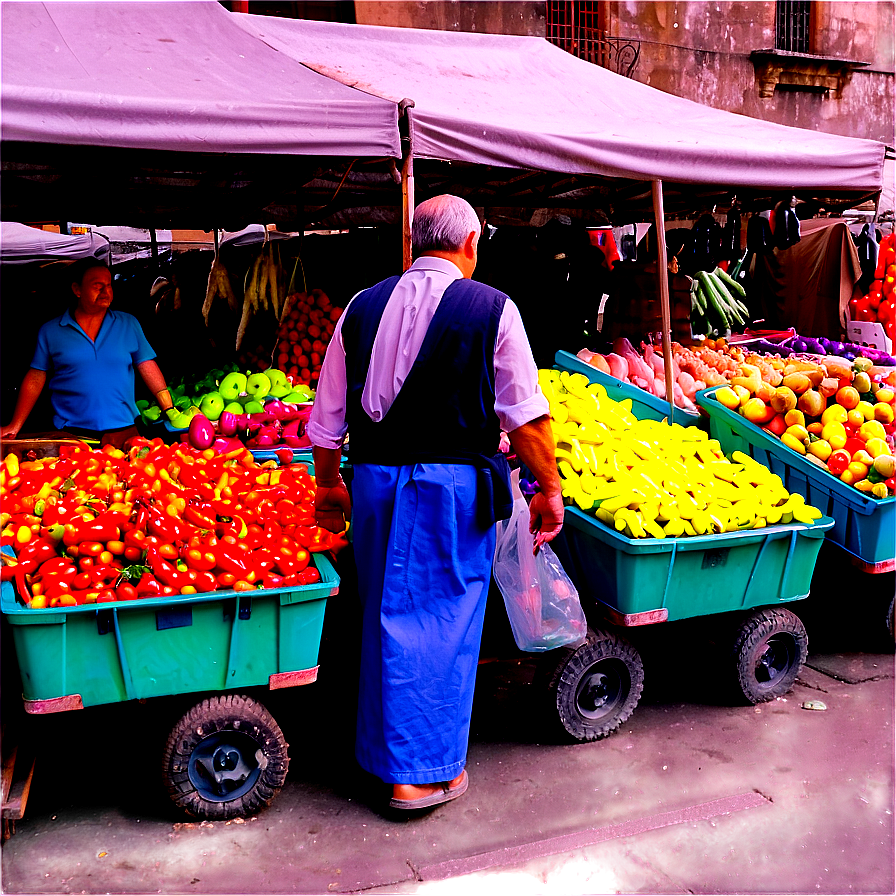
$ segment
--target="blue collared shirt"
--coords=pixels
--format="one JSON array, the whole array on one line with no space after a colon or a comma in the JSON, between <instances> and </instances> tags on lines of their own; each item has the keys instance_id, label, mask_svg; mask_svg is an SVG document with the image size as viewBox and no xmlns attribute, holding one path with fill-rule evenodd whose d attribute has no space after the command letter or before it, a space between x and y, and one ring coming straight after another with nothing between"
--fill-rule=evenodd
<instances>
[{"instance_id":1,"label":"blue collared shirt","mask_svg":"<svg viewBox=\"0 0 896 896\"><path fill-rule=\"evenodd\" d=\"M95 342L90 339L68 310L43 325L38 333L37 346L30 367L48 372L55 426L59 429L71 426L100 431L106 431L132 425L138 415L134 395L134 369L136 365L156 357L138 322L132 315L109 309L105 316Z\"/></svg>"}]
</instances>

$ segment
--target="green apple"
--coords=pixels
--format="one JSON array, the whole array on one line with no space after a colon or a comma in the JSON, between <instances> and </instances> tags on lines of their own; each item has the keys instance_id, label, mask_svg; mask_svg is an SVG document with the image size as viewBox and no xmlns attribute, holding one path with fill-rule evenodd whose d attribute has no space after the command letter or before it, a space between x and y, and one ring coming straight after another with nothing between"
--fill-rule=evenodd
<instances>
[{"instance_id":1,"label":"green apple","mask_svg":"<svg viewBox=\"0 0 896 896\"><path fill-rule=\"evenodd\" d=\"M199 406L201 413L211 421L218 420L225 407L225 402L222 396L218 392L212 391L204 395Z\"/></svg>"},{"instance_id":2,"label":"green apple","mask_svg":"<svg viewBox=\"0 0 896 896\"><path fill-rule=\"evenodd\" d=\"M252 397L260 400L269 394L272 384L270 379L265 373L258 372L248 375L245 391Z\"/></svg>"},{"instance_id":3,"label":"green apple","mask_svg":"<svg viewBox=\"0 0 896 896\"><path fill-rule=\"evenodd\" d=\"M225 376L220 383L218 391L222 397L227 401L233 401L242 393L246 390L247 384L247 379L246 375L238 371L233 371Z\"/></svg>"},{"instance_id":4,"label":"green apple","mask_svg":"<svg viewBox=\"0 0 896 896\"><path fill-rule=\"evenodd\" d=\"M278 368L272 367L265 371L265 373L270 380L272 387L287 383L286 373Z\"/></svg>"},{"instance_id":5,"label":"green apple","mask_svg":"<svg viewBox=\"0 0 896 896\"><path fill-rule=\"evenodd\" d=\"M243 408L243 412L248 414L261 413L264 411L264 406L260 401L253 399L246 403Z\"/></svg>"},{"instance_id":6,"label":"green apple","mask_svg":"<svg viewBox=\"0 0 896 896\"><path fill-rule=\"evenodd\" d=\"M238 415L245 413L243 405L238 401L231 401L224 406L222 413L225 412Z\"/></svg>"}]
</instances>

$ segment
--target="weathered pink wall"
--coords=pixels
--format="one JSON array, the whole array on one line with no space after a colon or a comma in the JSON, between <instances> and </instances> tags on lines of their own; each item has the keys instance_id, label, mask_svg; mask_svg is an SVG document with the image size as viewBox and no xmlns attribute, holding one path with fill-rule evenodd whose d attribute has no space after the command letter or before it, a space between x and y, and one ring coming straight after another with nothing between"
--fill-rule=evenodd
<instances>
[{"instance_id":1,"label":"weathered pink wall","mask_svg":"<svg viewBox=\"0 0 896 896\"><path fill-rule=\"evenodd\" d=\"M890 0L816 2L814 54L870 63L869 67L852 72L839 97L804 92L776 90L772 97L761 98L750 51L774 47L774 3L717 0L710 2L615 0L608 3L608 28L610 35L641 40L641 55L633 77L659 89L716 107L766 120L821 131L894 142L894 3Z\"/></svg>"}]
</instances>

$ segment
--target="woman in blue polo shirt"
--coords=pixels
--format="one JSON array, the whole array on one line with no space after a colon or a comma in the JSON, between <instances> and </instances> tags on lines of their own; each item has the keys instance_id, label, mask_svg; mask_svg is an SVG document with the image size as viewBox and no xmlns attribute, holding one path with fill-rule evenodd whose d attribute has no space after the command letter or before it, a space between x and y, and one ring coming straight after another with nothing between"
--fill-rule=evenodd
<instances>
[{"instance_id":1,"label":"woman in blue polo shirt","mask_svg":"<svg viewBox=\"0 0 896 896\"><path fill-rule=\"evenodd\" d=\"M0 430L0 436L9 438L18 435L48 381L55 428L79 435L100 438L103 444L120 445L137 433L135 421L138 416L134 394L134 370L139 373L164 412L173 406L163 375L138 322L132 315L109 309L113 299L111 270L97 259L84 259L71 265L71 285L76 301L71 309L41 327L33 360L24 378L11 422Z\"/></svg>"}]
</instances>

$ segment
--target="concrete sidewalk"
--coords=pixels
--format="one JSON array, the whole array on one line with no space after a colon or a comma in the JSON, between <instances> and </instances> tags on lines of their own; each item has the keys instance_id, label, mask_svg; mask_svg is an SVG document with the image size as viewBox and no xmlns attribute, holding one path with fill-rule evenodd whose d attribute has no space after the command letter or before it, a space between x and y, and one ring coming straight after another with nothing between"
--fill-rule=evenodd
<instances>
[{"instance_id":1,"label":"concrete sidewalk","mask_svg":"<svg viewBox=\"0 0 896 896\"><path fill-rule=\"evenodd\" d=\"M894 893L894 657L883 628L882 596L893 580L861 578L872 595L854 595L848 616L823 598L802 602L810 639L810 659L791 695L763 706L733 706L718 697L712 684L718 672L705 662L700 641L686 625L657 634L645 655L646 687L641 703L621 730L596 744L560 744L540 726L530 661L494 663L480 667L468 766L472 783L467 795L420 818L395 820L382 814L383 787L359 771L352 758L354 643L344 628L345 606L327 623L331 631L322 649L321 679L315 686L260 695L289 739L291 763L287 784L268 810L247 821L190 824L177 817L160 788L161 745L187 702L176 699L117 705L27 720L38 739L38 762L27 814L2 850L3 893L323 894L348 892L454 894L729 893ZM823 700L824 712L801 708L808 700Z\"/></svg>"}]
</instances>

